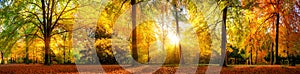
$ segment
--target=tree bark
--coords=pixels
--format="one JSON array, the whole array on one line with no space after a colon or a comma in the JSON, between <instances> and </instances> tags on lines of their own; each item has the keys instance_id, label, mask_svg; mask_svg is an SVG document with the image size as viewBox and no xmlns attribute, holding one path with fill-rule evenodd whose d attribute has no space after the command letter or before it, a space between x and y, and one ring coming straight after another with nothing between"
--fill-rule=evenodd
<instances>
[{"instance_id":1,"label":"tree bark","mask_svg":"<svg viewBox=\"0 0 300 74\"><path fill-rule=\"evenodd\" d=\"M133 28L132 37L132 55L133 59L136 60L131 62L133 63L131 64L134 66L138 64L136 63L135 61L139 61L138 60L138 56L137 47L137 43L136 39L137 41L136 34L136 3L135 5L136 1L135 0L131 0L132 10L131 18L132 20L132 30Z\"/></svg>"},{"instance_id":2,"label":"tree bark","mask_svg":"<svg viewBox=\"0 0 300 74\"><path fill-rule=\"evenodd\" d=\"M29 64L29 57L28 54L29 56L28 51L29 49L28 42L29 44L28 40L28 36L26 36L26 46L25 51L26 55L25 56L25 63L28 64Z\"/></svg>"},{"instance_id":3,"label":"tree bark","mask_svg":"<svg viewBox=\"0 0 300 74\"><path fill-rule=\"evenodd\" d=\"M223 16L222 20L223 18L222 25L222 36L221 51L221 61L223 61L223 63L220 63L220 66L225 66L223 67L228 66L226 64L226 59L225 61L226 57L226 45L227 41L226 34L226 26L227 12L227 7L228 9L227 5L223 10Z\"/></svg>"},{"instance_id":4,"label":"tree bark","mask_svg":"<svg viewBox=\"0 0 300 74\"><path fill-rule=\"evenodd\" d=\"M276 56L275 54L276 61L275 59L275 64L280 64L279 60L280 62L279 58L278 53L278 47L279 33L279 21L280 17L279 13L276 13L276 19L277 17L276 24L276 37L275 42L276 40L275 52Z\"/></svg>"},{"instance_id":5,"label":"tree bark","mask_svg":"<svg viewBox=\"0 0 300 74\"><path fill-rule=\"evenodd\" d=\"M50 22L47 16L46 18L46 5L44 4L46 4L45 0L41 0L42 9L42 13L43 17L42 17L43 19L42 23L41 23L44 29L43 30L44 34L43 32L44 40L44 46L45 50L44 57L44 65L50 65L49 58L50 43L50 37L51 39L50 35L50 31L49 33L50 30L51 32L49 23L53 21L51 20Z\"/></svg>"},{"instance_id":6,"label":"tree bark","mask_svg":"<svg viewBox=\"0 0 300 74\"><path fill-rule=\"evenodd\" d=\"M290 62L289 57L289 50L288 41L286 45L287 46L287 50L286 51L288 63L287 64L291 63Z\"/></svg>"},{"instance_id":7,"label":"tree bark","mask_svg":"<svg viewBox=\"0 0 300 74\"><path fill-rule=\"evenodd\" d=\"M66 57L65 59L66 51L66 34L64 34L63 39L64 37L64 41L63 52L63 63L66 64Z\"/></svg>"},{"instance_id":8,"label":"tree bark","mask_svg":"<svg viewBox=\"0 0 300 74\"><path fill-rule=\"evenodd\" d=\"M274 50L273 52L274 43L272 42L270 55L270 61L271 65L273 65L274 57Z\"/></svg>"},{"instance_id":9,"label":"tree bark","mask_svg":"<svg viewBox=\"0 0 300 74\"><path fill-rule=\"evenodd\" d=\"M44 42L45 44L45 58L44 56L45 60L44 58L45 62L44 60L44 65L50 65L49 55L50 57L49 53L50 47L50 37L45 36Z\"/></svg>"},{"instance_id":10,"label":"tree bark","mask_svg":"<svg viewBox=\"0 0 300 74\"><path fill-rule=\"evenodd\" d=\"M255 60L255 64L257 64L258 60L258 50L256 50L256 55Z\"/></svg>"},{"instance_id":11,"label":"tree bark","mask_svg":"<svg viewBox=\"0 0 300 74\"><path fill-rule=\"evenodd\" d=\"M253 57L252 51L253 49L253 44L250 51L250 65L254 64L252 63L253 61L252 57ZM252 41L251 40L251 42L252 42Z\"/></svg>"}]
</instances>

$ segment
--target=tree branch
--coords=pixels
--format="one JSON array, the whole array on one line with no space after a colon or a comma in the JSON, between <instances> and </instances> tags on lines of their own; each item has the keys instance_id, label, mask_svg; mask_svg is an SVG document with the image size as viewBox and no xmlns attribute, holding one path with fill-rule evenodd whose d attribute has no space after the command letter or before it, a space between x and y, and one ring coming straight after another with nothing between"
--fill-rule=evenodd
<instances>
[{"instance_id":1,"label":"tree branch","mask_svg":"<svg viewBox=\"0 0 300 74\"><path fill-rule=\"evenodd\" d=\"M53 25L49 27L52 28L50 30L52 31L57 25L57 23L60 18L66 9L69 4L71 0L68 0L68 1L64 8L61 12L57 19L55 21Z\"/></svg>"},{"instance_id":2,"label":"tree branch","mask_svg":"<svg viewBox=\"0 0 300 74\"><path fill-rule=\"evenodd\" d=\"M33 15L34 15L41 25L42 24L44 23L39 19L40 17L36 14L38 13L34 13L29 11L24 11L29 13Z\"/></svg>"},{"instance_id":3,"label":"tree branch","mask_svg":"<svg viewBox=\"0 0 300 74\"><path fill-rule=\"evenodd\" d=\"M32 4L36 6L41 9L43 8L37 4L32 2L27 2L30 4Z\"/></svg>"},{"instance_id":4,"label":"tree branch","mask_svg":"<svg viewBox=\"0 0 300 74\"><path fill-rule=\"evenodd\" d=\"M47 30L46 18L47 19L46 17L45 4L44 5L45 1L43 0L41 0L42 8L43 21L41 26L43 26L43 28L44 34L43 32L44 36L46 36Z\"/></svg>"},{"instance_id":5,"label":"tree branch","mask_svg":"<svg viewBox=\"0 0 300 74\"><path fill-rule=\"evenodd\" d=\"M32 24L33 24L39 28L42 33L43 34L44 34L43 30L40 24L39 26L37 23L32 22Z\"/></svg>"},{"instance_id":6,"label":"tree branch","mask_svg":"<svg viewBox=\"0 0 300 74\"><path fill-rule=\"evenodd\" d=\"M35 36L36 36L41 39L43 40L44 38L35 33L36 34L26 34L28 35ZM26 35L25 35L25 36L26 36Z\"/></svg>"},{"instance_id":7,"label":"tree branch","mask_svg":"<svg viewBox=\"0 0 300 74\"><path fill-rule=\"evenodd\" d=\"M76 28L78 29L70 30L66 30L64 31L51 34L51 36L54 36L55 35L64 33L74 31L81 29L82 28Z\"/></svg>"}]
</instances>

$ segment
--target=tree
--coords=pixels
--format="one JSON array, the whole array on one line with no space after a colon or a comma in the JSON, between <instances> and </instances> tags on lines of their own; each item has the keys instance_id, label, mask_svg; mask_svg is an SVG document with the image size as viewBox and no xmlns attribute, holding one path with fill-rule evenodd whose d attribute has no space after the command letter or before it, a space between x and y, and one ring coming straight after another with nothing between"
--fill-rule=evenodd
<instances>
[{"instance_id":1,"label":"tree","mask_svg":"<svg viewBox=\"0 0 300 74\"><path fill-rule=\"evenodd\" d=\"M285 14L286 14L286 15L282 17L284 21L282 23L284 26L283 31L286 31L282 34L286 36L284 37L286 38L282 39L286 47L286 53L289 64L293 66L295 65L294 58L295 54L295 50L292 50L296 48L294 47L298 47L296 42L298 41L299 31L299 26L298 28L299 24L298 25L299 21L299 14L298 16L299 12L298 10L299 8L299 0L294 0L296 1L292 4L290 5L292 6L290 10L283 13Z\"/></svg>"},{"instance_id":2,"label":"tree","mask_svg":"<svg viewBox=\"0 0 300 74\"><path fill-rule=\"evenodd\" d=\"M41 32L42 36L38 36L44 40L45 51L44 60L44 64L46 65L50 65L49 55L50 55L49 53L51 49L50 48L51 38L53 35L60 34L67 31L60 32L56 31L58 29L56 28L60 26L63 24L59 24L59 21L63 19L71 19L69 18L63 18L64 15L72 11L78 7L78 5L76 5L76 0L74 1L70 0L64 1L57 0L59 1L53 0L42 0L38 1L23 1L26 3L31 4L29 5L34 7L35 8L27 9L26 8L25 13L31 14L28 16L35 16L30 19L34 19L38 22L33 22L34 25L38 28L38 32ZM34 11L37 10L39 11Z\"/></svg>"},{"instance_id":3,"label":"tree","mask_svg":"<svg viewBox=\"0 0 300 74\"><path fill-rule=\"evenodd\" d=\"M227 41L226 34L226 21L227 15L226 17L227 13L227 5L223 10L223 15L222 20L223 18L222 23L222 37L221 50L222 48L221 52L221 56L225 56L225 57L220 60L225 62L222 64L224 65L220 64L220 65L224 66L228 66L226 64L226 59L225 61L226 57L226 46Z\"/></svg>"},{"instance_id":4,"label":"tree","mask_svg":"<svg viewBox=\"0 0 300 74\"><path fill-rule=\"evenodd\" d=\"M174 9L175 13L175 18L176 22L175 20L176 26L176 36L179 37L179 38L180 40L180 31L179 28L180 28L179 25L178 9L179 9L183 10L180 8L181 1L180 1L174 0L176 1L172 1L172 3L171 3ZM182 53L181 45L181 41L179 40L178 44L179 51L179 55L180 63L183 64L184 64L184 61Z\"/></svg>"},{"instance_id":5,"label":"tree","mask_svg":"<svg viewBox=\"0 0 300 74\"><path fill-rule=\"evenodd\" d=\"M131 0L130 3L132 7L131 20L132 18L132 30L133 28L132 35L132 55L133 59L137 61L138 61L138 53L137 46L136 31L137 31L136 26L136 0ZM136 61L133 61L132 64L133 66L138 65L134 62Z\"/></svg>"},{"instance_id":6,"label":"tree","mask_svg":"<svg viewBox=\"0 0 300 74\"><path fill-rule=\"evenodd\" d=\"M6 1L1 1L0 8L0 14L3 14L1 15L0 16L0 34L1 32L0 37L1 38L0 41L1 45L0 48L2 49L0 49L2 61L1 63L4 63L4 61L3 59L8 56L11 51L12 48L15 44L21 38L20 33L18 30L19 28L20 30L22 26L31 22L33 20L29 19L26 19L30 17L23 15L18 14L23 11L23 10L26 6L26 4L21 2L9 0L4 0Z\"/></svg>"},{"instance_id":7,"label":"tree","mask_svg":"<svg viewBox=\"0 0 300 74\"><path fill-rule=\"evenodd\" d=\"M31 25L29 24L27 25L26 25L22 28L24 33L23 32L24 35L22 36L26 37L24 39L26 45L25 46L25 63L27 64L31 63L29 61L29 51L28 53L30 45L34 42L32 41L37 37L35 36L37 32L35 32L33 31L37 28L33 27L32 23Z\"/></svg>"},{"instance_id":8,"label":"tree","mask_svg":"<svg viewBox=\"0 0 300 74\"><path fill-rule=\"evenodd\" d=\"M227 20L226 22L227 16L227 12L229 7L239 7L239 3L241 3L237 0L217 0L218 2L218 4L220 8L222 11L222 31L221 40L222 38L221 45L221 61L224 61L220 63L220 66L224 66L224 67L228 66L226 64L226 59L225 61L226 57L226 47L227 41L226 26Z\"/></svg>"},{"instance_id":9,"label":"tree","mask_svg":"<svg viewBox=\"0 0 300 74\"><path fill-rule=\"evenodd\" d=\"M188 31L186 32L190 32L189 33L194 30L196 33L198 40L199 48L200 52L199 50L200 56L199 54L200 60L199 58L199 63L204 64L209 64L210 56L212 54L211 49L212 44L211 33L209 31L209 27L206 21L205 20L205 16L204 18L203 12L199 12L203 9L200 9L200 7L198 7L192 2L187 2L187 8L189 16L188 20L191 24L193 27Z\"/></svg>"},{"instance_id":10,"label":"tree","mask_svg":"<svg viewBox=\"0 0 300 74\"><path fill-rule=\"evenodd\" d=\"M264 21L263 19L262 23L266 22L269 23L269 27L271 27L271 30L275 30L275 32L272 31L271 33L275 33L275 64L280 64L279 53L278 54L279 48L279 42L280 30L278 29L282 29L279 27L283 24L279 22L281 21L285 22L283 21L285 20L280 18L286 16L286 12L290 10L291 10L292 5L294 2L294 0L290 1L282 0L261 0L259 1L253 1L247 2L244 4L251 6L254 10L253 12L259 13L261 14L256 14L256 16L263 16L259 18L264 18Z\"/></svg>"}]
</instances>

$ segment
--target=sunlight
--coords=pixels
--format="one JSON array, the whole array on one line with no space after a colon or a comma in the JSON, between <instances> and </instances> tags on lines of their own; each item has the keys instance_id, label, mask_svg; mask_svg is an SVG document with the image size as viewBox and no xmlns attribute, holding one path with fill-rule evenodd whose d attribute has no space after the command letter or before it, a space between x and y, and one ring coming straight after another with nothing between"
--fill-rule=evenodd
<instances>
[{"instance_id":1,"label":"sunlight","mask_svg":"<svg viewBox=\"0 0 300 74\"><path fill-rule=\"evenodd\" d=\"M178 44L180 40L177 35L171 32L171 33L168 34L168 38L170 39L170 43L173 44Z\"/></svg>"}]
</instances>

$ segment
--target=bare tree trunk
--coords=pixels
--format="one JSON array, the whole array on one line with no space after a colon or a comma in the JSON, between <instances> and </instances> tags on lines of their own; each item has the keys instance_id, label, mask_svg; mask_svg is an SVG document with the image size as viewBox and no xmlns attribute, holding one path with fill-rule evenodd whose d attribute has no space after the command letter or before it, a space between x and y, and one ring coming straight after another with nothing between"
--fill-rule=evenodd
<instances>
[{"instance_id":1,"label":"bare tree trunk","mask_svg":"<svg viewBox=\"0 0 300 74\"><path fill-rule=\"evenodd\" d=\"M280 61L278 54L278 47L279 33L279 21L280 17L279 13L276 13L276 19L277 17L276 24L276 38L275 40L276 42L275 52L276 56L275 54L276 61L275 59L275 64L280 64L279 60Z\"/></svg>"},{"instance_id":2,"label":"bare tree trunk","mask_svg":"<svg viewBox=\"0 0 300 74\"><path fill-rule=\"evenodd\" d=\"M49 20L47 16L46 18L46 13L47 15L46 10L46 5L44 4L46 4L45 0L41 0L42 6L43 23L40 24L42 24L44 29L43 28L44 36L43 34L44 38L44 42L45 50L44 56L45 54L44 59L44 65L50 65L49 55L50 45L50 41L51 35L50 37L51 31L50 33L51 30L50 29L51 25L49 24L53 21L50 19Z\"/></svg>"},{"instance_id":3,"label":"bare tree trunk","mask_svg":"<svg viewBox=\"0 0 300 74\"><path fill-rule=\"evenodd\" d=\"M223 61L223 65L222 64L221 62L220 65L220 66L227 66L226 63L226 59L225 61L226 57L226 45L227 41L226 34L226 26L227 12L227 5L223 10L223 16L222 20L223 18L222 25L222 36L221 51L221 61Z\"/></svg>"},{"instance_id":4,"label":"bare tree trunk","mask_svg":"<svg viewBox=\"0 0 300 74\"><path fill-rule=\"evenodd\" d=\"M253 44L250 51L250 65L254 64L252 63L253 61L252 56L254 55L252 54L253 48Z\"/></svg>"},{"instance_id":5,"label":"bare tree trunk","mask_svg":"<svg viewBox=\"0 0 300 74\"><path fill-rule=\"evenodd\" d=\"M223 14L222 29L222 36L221 51L221 61L222 61L224 62L219 64L222 66L226 66L225 67L227 66L226 62L225 58L226 60L226 45L227 41L225 40L227 40L226 35L226 25L227 11L227 5L223 10Z\"/></svg>"},{"instance_id":6,"label":"bare tree trunk","mask_svg":"<svg viewBox=\"0 0 300 74\"><path fill-rule=\"evenodd\" d=\"M26 34L26 43L25 41L26 45L25 52L26 53L25 58L25 63L28 64L29 64L29 55L28 57L29 53L28 55L29 45L27 44L29 44L28 40L28 36Z\"/></svg>"},{"instance_id":7,"label":"bare tree trunk","mask_svg":"<svg viewBox=\"0 0 300 74\"><path fill-rule=\"evenodd\" d=\"M274 43L272 41L271 48L270 57L270 61L271 65L273 65L274 59L274 50L273 52Z\"/></svg>"},{"instance_id":8,"label":"bare tree trunk","mask_svg":"<svg viewBox=\"0 0 300 74\"><path fill-rule=\"evenodd\" d=\"M255 58L255 64L257 64L258 60L258 50L256 50L256 58L255 56L256 60Z\"/></svg>"},{"instance_id":9,"label":"bare tree trunk","mask_svg":"<svg viewBox=\"0 0 300 74\"><path fill-rule=\"evenodd\" d=\"M149 50L150 46L150 42L147 42L148 55L147 60L148 64L150 64L150 48Z\"/></svg>"},{"instance_id":10,"label":"bare tree trunk","mask_svg":"<svg viewBox=\"0 0 300 74\"><path fill-rule=\"evenodd\" d=\"M13 57L11 57L10 61L11 59L11 63L14 63Z\"/></svg>"},{"instance_id":11,"label":"bare tree trunk","mask_svg":"<svg viewBox=\"0 0 300 74\"><path fill-rule=\"evenodd\" d=\"M63 53L63 63L66 64L66 57L65 59L66 51L66 34L64 34L63 38L64 36L64 40Z\"/></svg>"},{"instance_id":12,"label":"bare tree trunk","mask_svg":"<svg viewBox=\"0 0 300 74\"><path fill-rule=\"evenodd\" d=\"M135 0L131 0L132 10L131 18L132 20L132 30L133 28L132 37L132 55L133 59L137 61L138 61L138 56L137 47L137 43L136 39L137 41L136 34L136 29L137 31L136 26L136 1ZM138 64L134 62L136 61L133 61L132 64L134 66Z\"/></svg>"},{"instance_id":13,"label":"bare tree trunk","mask_svg":"<svg viewBox=\"0 0 300 74\"><path fill-rule=\"evenodd\" d=\"M291 63L290 62L289 59L289 50L288 41L286 45L287 49L286 51L288 63L287 64Z\"/></svg>"},{"instance_id":14,"label":"bare tree trunk","mask_svg":"<svg viewBox=\"0 0 300 74\"><path fill-rule=\"evenodd\" d=\"M49 60L49 55L50 57L49 53L50 47L50 37L45 37L44 44L45 42L45 55L44 59L45 57L44 61L45 59L44 64L46 65L50 65L50 61L52 60Z\"/></svg>"}]
</instances>

